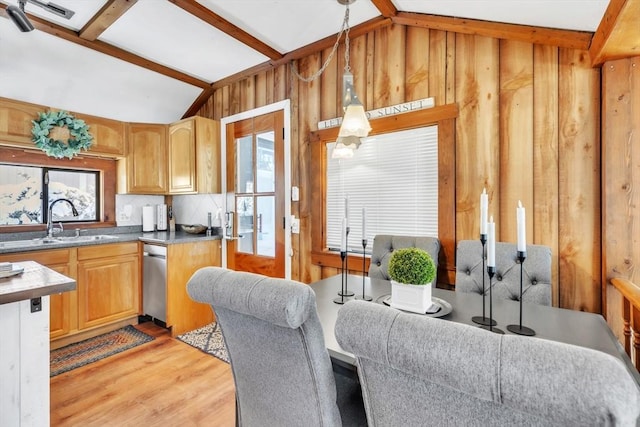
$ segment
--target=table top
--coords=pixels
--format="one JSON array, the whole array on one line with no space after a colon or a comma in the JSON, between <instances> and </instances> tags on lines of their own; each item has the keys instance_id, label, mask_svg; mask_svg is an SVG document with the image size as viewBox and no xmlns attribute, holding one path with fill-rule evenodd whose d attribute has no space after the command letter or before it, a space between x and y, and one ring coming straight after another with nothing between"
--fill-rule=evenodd
<instances>
[{"instance_id":1,"label":"table top","mask_svg":"<svg viewBox=\"0 0 640 427\"><path fill-rule=\"evenodd\" d=\"M522 325L535 329L536 337L585 347L605 352L621 359L626 365L636 382L640 384L640 376L622 347L602 316L598 314L525 303L523 307L523 316ZM342 305L333 302L341 288L341 274L315 282L310 285L315 292L318 313L324 332L325 343L332 358L348 365L356 365L353 355L343 350L336 341L334 329L338 311ZM477 326L470 317L482 315L482 296L478 294L451 291L434 288L431 295L451 303L452 311L439 319ZM493 318L498 322L496 327L511 335L506 325L519 324L520 302L508 300L493 300ZM364 294L373 297L373 302L380 303L391 293L391 286L389 281L364 277ZM347 275L347 288L357 295L362 295L363 283L363 276ZM489 315L489 300L488 295L485 299L487 318ZM355 297L344 297L345 301L351 300Z\"/></svg>"},{"instance_id":2,"label":"table top","mask_svg":"<svg viewBox=\"0 0 640 427\"><path fill-rule=\"evenodd\" d=\"M76 281L36 262L32 261L22 261L13 263L14 268L20 268L24 269L22 273L10 277L0 278L0 304L10 303L62 292L70 291L76 289Z\"/></svg>"}]
</instances>

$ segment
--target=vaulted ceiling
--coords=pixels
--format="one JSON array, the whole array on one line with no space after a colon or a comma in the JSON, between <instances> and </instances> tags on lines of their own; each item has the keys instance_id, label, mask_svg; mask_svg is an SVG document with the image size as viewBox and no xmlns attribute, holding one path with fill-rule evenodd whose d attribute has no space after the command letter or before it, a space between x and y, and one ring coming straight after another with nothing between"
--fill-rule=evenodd
<instances>
[{"instance_id":1,"label":"vaulted ceiling","mask_svg":"<svg viewBox=\"0 0 640 427\"><path fill-rule=\"evenodd\" d=\"M0 96L94 115L135 122L170 123L193 111L217 87L259 70L279 65L331 46L342 23L346 7L333 0L56 0L56 4L76 12L69 20L55 15L31 3L26 4L26 14L36 30L24 34L9 20L4 10L9 5L16 5L18 0L0 0ZM352 37L382 26L394 23L489 35L509 34L536 42L539 26L558 40L571 39L585 49L590 49L595 67L608 58L640 54L639 0L359 0L349 6Z\"/></svg>"}]
</instances>

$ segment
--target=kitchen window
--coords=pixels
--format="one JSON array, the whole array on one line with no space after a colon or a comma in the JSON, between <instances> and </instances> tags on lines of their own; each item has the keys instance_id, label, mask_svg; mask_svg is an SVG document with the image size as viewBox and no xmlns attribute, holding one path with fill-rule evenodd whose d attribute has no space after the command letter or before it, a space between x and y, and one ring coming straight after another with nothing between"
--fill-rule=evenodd
<instances>
[{"instance_id":1,"label":"kitchen window","mask_svg":"<svg viewBox=\"0 0 640 427\"><path fill-rule=\"evenodd\" d=\"M56 169L52 168L20 165L0 165L0 225L17 225L40 224L46 223L48 214L48 207L57 199L68 199L73 203L78 213L77 217L72 214L71 206L67 203L58 203L54 205L52 212L52 221L59 222L82 222L97 221L99 217L99 171Z\"/></svg>"}]
</instances>

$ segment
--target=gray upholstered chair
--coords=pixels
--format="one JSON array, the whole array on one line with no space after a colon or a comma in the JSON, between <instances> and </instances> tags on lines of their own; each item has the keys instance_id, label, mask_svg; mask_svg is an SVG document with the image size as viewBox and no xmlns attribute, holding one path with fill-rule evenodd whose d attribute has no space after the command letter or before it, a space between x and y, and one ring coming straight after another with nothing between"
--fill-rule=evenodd
<instances>
[{"instance_id":1,"label":"gray upholstered chair","mask_svg":"<svg viewBox=\"0 0 640 427\"><path fill-rule=\"evenodd\" d=\"M389 260L393 251L400 248L415 247L423 249L429 253L438 267L440 244L438 238L428 237L400 236L389 235L376 235L374 238L373 246L368 275L372 278L390 280L387 272Z\"/></svg>"},{"instance_id":2,"label":"gray upholstered chair","mask_svg":"<svg viewBox=\"0 0 640 427\"><path fill-rule=\"evenodd\" d=\"M551 306L551 248L540 245L527 245L527 256L523 265L523 302ZM458 243L456 254L456 279L455 290L462 292L474 292L482 295L482 275L485 274L485 296L489 291L489 279L482 267L482 246L480 240L463 240ZM520 296L520 267L517 257L517 244L496 242L495 252L496 260L496 272L492 281L493 298L519 300Z\"/></svg>"},{"instance_id":3,"label":"gray upholstered chair","mask_svg":"<svg viewBox=\"0 0 640 427\"><path fill-rule=\"evenodd\" d=\"M495 334L473 326L406 313L377 304L361 301L350 301L340 308L335 329L336 339L343 349L355 354L369 426L421 426L426 425L481 426L628 426L635 425L640 411L640 395L637 385L621 361L603 352L537 338Z\"/></svg>"},{"instance_id":4,"label":"gray upholstered chair","mask_svg":"<svg viewBox=\"0 0 640 427\"><path fill-rule=\"evenodd\" d=\"M210 304L214 310L228 351L236 387L237 424L241 426L298 426L302 424L312 426L341 426L341 417L336 401L336 386L331 363L324 341L322 327L317 316L315 295L309 286L297 282L213 267L207 267L196 271L187 284L187 290L191 298L197 301Z\"/></svg>"}]
</instances>

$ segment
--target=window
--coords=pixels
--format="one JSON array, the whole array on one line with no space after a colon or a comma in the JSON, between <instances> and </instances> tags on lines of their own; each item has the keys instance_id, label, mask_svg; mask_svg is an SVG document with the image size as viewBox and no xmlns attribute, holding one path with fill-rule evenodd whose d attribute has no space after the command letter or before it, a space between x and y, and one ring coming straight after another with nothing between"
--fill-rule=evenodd
<instances>
[{"instance_id":1,"label":"window","mask_svg":"<svg viewBox=\"0 0 640 427\"><path fill-rule=\"evenodd\" d=\"M332 159L331 154L335 143L326 144L326 216L326 246L330 248L340 248L342 219L345 215L345 199L348 198L349 210L349 233L348 246L350 250L362 248L362 207L366 208L366 229L370 250L375 234L387 234L438 237L438 126L420 128L382 134L365 139L350 159Z\"/></svg>"},{"instance_id":2,"label":"window","mask_svg":"<svg viewBox=\"0 0 640 427\"><path fill-rule=\"evenodd\" d=\"M53 201L63 198L70 200L74 205L78 213L77 217L72 214L71 206L67 203L55 203L52 212L52 220L56 222L90 222L99 220L100 204L100 176L98 171L72 170L22 165L12 165L0 164L0 225L17 225L42 224L47 221L48 208Z\"/></svg>"}]
</instances>

